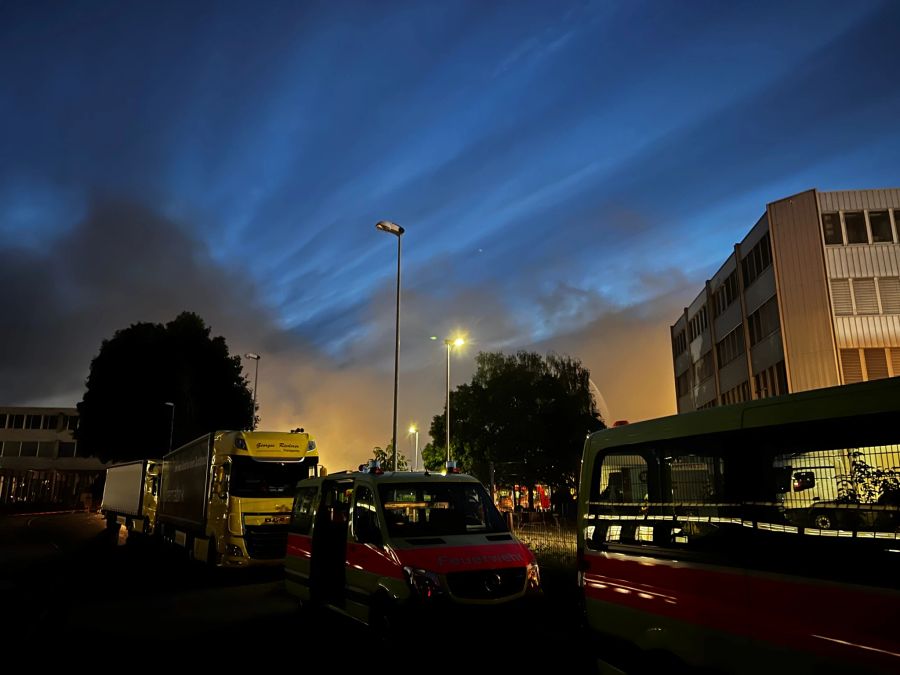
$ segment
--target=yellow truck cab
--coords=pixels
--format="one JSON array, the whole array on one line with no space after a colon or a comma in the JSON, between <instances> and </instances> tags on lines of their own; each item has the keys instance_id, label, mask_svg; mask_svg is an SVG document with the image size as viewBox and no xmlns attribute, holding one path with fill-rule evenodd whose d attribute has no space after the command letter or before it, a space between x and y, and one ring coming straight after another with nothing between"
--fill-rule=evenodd
<instances>
[{"instance_id":1,"label":"yellow truck cab","mask_svg":"<svg viewBox=\"0 0 900 675\"><path fill-rule=\"evenodd\" d=\"M472 476L457 473L383 472L375 464L362 471L339 473L298 482L293 504L285 565L287 591L304 603L330 608L375 628L390 626L401 617L411 618L432 608L446 609L479 606L513 606L540 591L539 571L532 552L512 535L483 485Z\"/></svg>"}]
</instances>

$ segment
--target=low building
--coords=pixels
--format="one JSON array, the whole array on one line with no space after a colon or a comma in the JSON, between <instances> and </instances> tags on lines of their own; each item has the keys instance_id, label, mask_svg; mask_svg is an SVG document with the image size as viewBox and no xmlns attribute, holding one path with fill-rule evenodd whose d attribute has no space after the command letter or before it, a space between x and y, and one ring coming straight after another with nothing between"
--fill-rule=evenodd
<instances>
[{"instance_id":1,"label":"low building","mask_svg":"<svg viewBox=\"0 0 900 675\"><path fill-rule=\"evenodd\" d=\"M76 408L19 407L0 407L0 510L16 510L38 508L90 508L106 468L98 459L80 455L73 434L78 424L78 414Z\"/></svg>"},{"instance_id":2,"label":"low building","mask_svg":"<svg viewBox=\"0 0 900 675\"><path fill-rule=\"evenodd\" d=\"M765 212L671 328L677 409L681 412L829 386L900 375L900 189L824 192L811 190L768 204Z\"/></svg>"}]
</instances>

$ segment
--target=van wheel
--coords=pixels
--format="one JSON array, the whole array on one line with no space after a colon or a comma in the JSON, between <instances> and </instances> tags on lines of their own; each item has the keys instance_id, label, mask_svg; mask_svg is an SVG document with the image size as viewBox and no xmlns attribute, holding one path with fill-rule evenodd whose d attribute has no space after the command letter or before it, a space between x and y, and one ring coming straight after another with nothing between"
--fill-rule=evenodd
<instances>
[{"instance_id":1,"label":"van wheel","mask_svg":"<svg viewBox=\"0 0 900 675\"><path fill-rule=\"evenodd\" d=\"M813 522L816 528L828 530L835 528L835 520L830 512L818 512L813 515Z\"/></svg>"}]
</instances>

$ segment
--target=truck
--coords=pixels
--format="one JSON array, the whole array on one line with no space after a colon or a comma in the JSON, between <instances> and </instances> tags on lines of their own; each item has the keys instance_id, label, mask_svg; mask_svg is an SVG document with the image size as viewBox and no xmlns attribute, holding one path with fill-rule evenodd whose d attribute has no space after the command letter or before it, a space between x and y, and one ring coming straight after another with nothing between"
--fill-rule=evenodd
<instances>
[{"instance_id":1,"label":"truck","mask_svg":"<svg viewBox=\"0 0 900 675\"><path fill-rule=\"evenodd\" d=\"M107 469L103 495L100 509L107 522L107 527L117 533L123 525L129 533L152 535L155 530L160 461L152 459L147 459L113 465Z\"/></svg>"},{"instance_id":2,"label":"truck","mask_svg":"<svg viewBox=\"0 0 900 675\"><path fill-rule=\"evenodd\" d=\"M127 527L130 535L147 535L185 549L190 557L215 567L245 567L282 564L286 552L288 528L295 487L298 481L318 475L318 452L315 440L301 429L291 432L215 431L187 443L163 456L161 460L145 460L109 467L102 509L111 528Z\"/></svg>"}]
</instances>

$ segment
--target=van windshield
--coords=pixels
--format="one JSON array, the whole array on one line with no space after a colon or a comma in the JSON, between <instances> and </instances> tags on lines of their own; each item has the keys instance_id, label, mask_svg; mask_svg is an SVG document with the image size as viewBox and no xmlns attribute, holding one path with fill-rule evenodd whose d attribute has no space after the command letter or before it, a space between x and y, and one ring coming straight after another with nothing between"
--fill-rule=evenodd
<instances>
[{"instance_id":1,"label":"van windshield","mask_svg":"<svg viewBox=\"0 0 900 675\"><path fill-rule=\"evenodd\" d=\"M417 483L413 484L387 484L378 486L389 534L396 537L443 536L473 533L495 533L508 531L503 519L491 501L486 489L480 483Z\"/></svg>"},{"instance_id":2,"label":"van windshield","mask_svg":"<svg viewBox=\"0 0 900 675\"><path fill-rule=\"evenodd\" d=\"M277 461L266 461L244 456L233 456L230 484L230 493L236 497L268 497L284 495L293 495L298 481L309 477L310 464L305 462L289 461L285 462Z\"/></svg>"}]
</instances>

